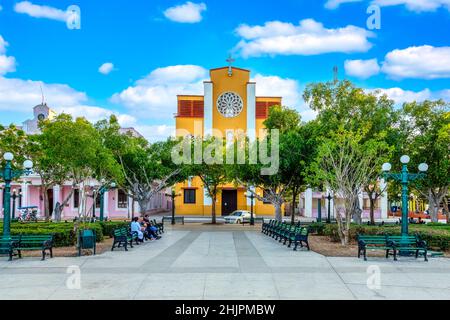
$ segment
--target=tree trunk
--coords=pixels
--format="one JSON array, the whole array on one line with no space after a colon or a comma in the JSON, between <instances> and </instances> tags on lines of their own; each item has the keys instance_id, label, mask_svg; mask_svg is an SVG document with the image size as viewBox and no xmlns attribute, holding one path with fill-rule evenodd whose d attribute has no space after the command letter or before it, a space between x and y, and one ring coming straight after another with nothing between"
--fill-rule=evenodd
<instances>
[{"instance_id":1,"label":"tree trunk","mask_svg":"<svg viewBox=\"0 0 450 320\"><path fill-rule=\"evenodd\" d=\"M360 207L359 198L357 196L353 203L352 213L353 215L354 222L359 225L363 224L362 223L362 211Z\"/></svg>"},{"instance_id":2,"label":"tree trunk","mask_svg":"<svg viewBox=\"0 0 450 320\"><path fill-rule=\"evenodd\" d=\"M216 197L218 196L214 195L212 197L212 224L216 225L215 224L217 223L216 216Z\"/></svg>"},{"instance_id":3,"label":"tree trunk","mask_svg":"<svg viewBox=\"0 0 450 320\"><path fill-rule=\"evenodd\" d=\"M370 223L371 225L375 225L374 209L375 205L375 201L372 197L371 195L370 200Z\"/></svg>"},{"instance_id":4,"label":"tree trunk","mask_svg":"<svg viewBox=\"0 0 450 320\"><path fill-rule=\"evenodd\" d=\"M56 220L58 222L61 221L62 213L66 205L72 197L74 193L74 186L73 186L71 191L64 201L63 202L63 203L57 205L54 209L55 222Z\"/></svg>"},{"instance_id":5,"label":"tree trunk","mask_svg":"<svg viewBox=\"0 0 450 320\"><path fill-rule=\"evenodd\" d=\"M282 220L281 204L278 202L277 202L274 204L275 208L275 218L276 220L281 222Z\"/></svg>"},{"instance_id":6,"label":"tree trunk","mask_svg":"<svg viewBox=\"0 0 450 320\"><path fill-rule=\"evenodd\" d=\"M292 208L291 215L291 224L294 225L295 223L295 211L296 205L297 191L295 190L294 189L293 194Z\"/></svg>"},{"instance_id":7,"label":"tree trunk","mask_svg":"<svg viewBox=\"0 0 450 320\"><path fill-rule=\"evenodd\" d=\"M434 223L439 222L438 214L439 212L439 203L436 203L436 199L433 198L435 197L430 197L429 201L430 207L430 213L431 221Z\"/></svg>"},{"instance_id":8,"label":"tree trunk","mask_svg":"<svg viewBox=\"0 0 450 320\"><path fill-rule=\"evenodd\" d=\"M140 214L142 217L145 216L149 202L147 199L140 199L138 202L139 206L139 210Z\"/></svg>"},{"instance_id":9,"label":"tree trunk","mask_svg":"<svg viewBox=\"0 0 450 320\"><path fill-rule=\"evenodd\" d=\"M43 186L42 185L41 190L44 201L44 211L45 221L48 222L49 220L49 200L47 190L47 188Z\"/></svg>"}]
</instances>

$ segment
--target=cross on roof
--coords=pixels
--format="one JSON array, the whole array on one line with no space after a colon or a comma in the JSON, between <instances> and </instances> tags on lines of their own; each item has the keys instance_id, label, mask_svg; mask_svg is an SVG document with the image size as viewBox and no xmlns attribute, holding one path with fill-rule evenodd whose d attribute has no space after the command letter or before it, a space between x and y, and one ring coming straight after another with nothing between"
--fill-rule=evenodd
<instances>
[{"instance_id":1,"label":"cross on roof","mask_svg":"<svg viewBox=\"0 0 450 320\"><path fill-rule=\"evenodd\" d=\"M235 61L236 60L232 57L231 53L226 61L228 62L229 66L228 74L231 78L232 74L232 65Z\"/></svg>"}]
</instances>

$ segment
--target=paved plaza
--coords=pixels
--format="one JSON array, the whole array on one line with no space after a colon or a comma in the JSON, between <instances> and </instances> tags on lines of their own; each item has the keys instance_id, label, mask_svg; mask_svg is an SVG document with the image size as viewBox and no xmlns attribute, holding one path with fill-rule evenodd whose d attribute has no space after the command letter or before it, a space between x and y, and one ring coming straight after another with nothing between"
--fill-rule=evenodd
<instances>
[{"instance_id":1,"label":"paved plaza","mask_svg":"<svg viewBox=\"0 0 450 320\"><path fill-rule=\"evenodd\" d=\"M313 252L302 251L294 252L259 232L243 228L191 228L187 226L166 231L162 240L147 243L125 252L120 250L95 256L76 258L57 258L41 261L37 258L26 258L9 262L5 256L0 257L0 299L7 299L200 299L357 299L418 299L431 300L450 299L450 260L445 258L432 259L427 263L420 259L403 258L397 263L380 258L369 258L368 262L354 258L329 258ZM380 270L381 287L375 289L367 287L368 269L372 271ZM80 271L80 289L69 289L75 282L78 267Z\"/></svg>"}]
</instances>

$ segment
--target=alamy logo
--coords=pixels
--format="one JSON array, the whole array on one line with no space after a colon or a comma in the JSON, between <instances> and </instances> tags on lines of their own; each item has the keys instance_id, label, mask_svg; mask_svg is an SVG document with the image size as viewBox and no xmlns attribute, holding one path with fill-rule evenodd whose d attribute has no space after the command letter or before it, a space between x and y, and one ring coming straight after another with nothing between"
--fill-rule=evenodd
<instances>
[{"instance_id":1,"label":"alamy logo","mask_svg":"<svg viewBox=\"0 0 450 320\"><path fill-rule=\"evenodd\" d=\"M366 283L369 290L380 290L381 288L381 271L379 266L375 265L370 265L367 269L368 278Z\"/></svg>"},{"instance_id":2,"label":"alamy logo","mask_svg":"<svg viewBox=\"0 0 450 320\"><path fill-rule=\"evenodd\" d=\"M73 30L77 30L81 29L81 10L79 6L75 5L72 5L67 8L66 12L67 16L66 24L68 29Z\"/></svg>"},{"instance_id":3,"label":"alamy logo","mask_svg":"<svg viewBox=\"0 0 450 320\"><path fill-rule=\"evenodd\" d=\"M81 271L79 267L80 266L73 265L75 266L69 266L66 271L66 273L70 275L67 279L66 281L66 285L67 289L72 290L80 290L81 288Z\"/></svg>"}]
</instances>

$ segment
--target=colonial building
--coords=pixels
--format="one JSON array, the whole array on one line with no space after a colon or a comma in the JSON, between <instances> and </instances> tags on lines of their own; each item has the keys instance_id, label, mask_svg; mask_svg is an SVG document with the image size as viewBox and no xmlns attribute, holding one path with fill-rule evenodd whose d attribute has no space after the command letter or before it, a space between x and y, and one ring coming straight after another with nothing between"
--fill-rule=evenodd
<instances>
[{"instance_id":1,"label":"colonial building","mask_svg":"<svg viewBox=\"0 0 450 320\"><path fill-rule=\"evenodd\" d=\"M270 106L282 105L282 98L277 96L267 97L256 97L256 90L257 83L251 82L249 70L232 67L225 67L210 70L210 80L204 83L204 92L199 95L178 95L178 112L176 116L176 127L178 135L190 134L194 136L203 136L212 135L215 130L228 139L234 136L236 132L241 131L250 136L258 137L261 129L265 129L263 123L267 119ZM181 201L177 202L176 209L178 215L211 215L212 207L212 201L207 195L199 178L195 176L184 183L177 185L177 192L182 194ZM230 184L222 186L216 205L216 214L226 216L236 210L250 210L250 201L246 196L247 190ZM255 201L255 211L261 215L274 215L274 209L271 204ZM262 190L257 190L262 196Z\"/></svg>"},{"instance_id":2,"label":"colonial building","mask_svg":"<svg viewBox=\"0 0 450 320\"><path fill-rule=\"evenodd\" d=\"M256 88L258 84L250 81L250 71L234 67L223 67L210 70L210 80L204 82L204 89L202 94L196 95L178 95L178 111L175 118L178 136L190 135L203 137L218 132L227 139L239 129L251 137L258 138L272 106L282 104L282 97L274 96L256 96ZM176 205L177 214L184 215L196 215L211 216L212 203L198 177L193 177L187 181L176 186L176 192L182 195ZM216 204L216 214L224 216L228 215L235 210L250 210L250 201L246 196L247 190L230 184L222 186ZM315 192L310 188L298 198L299 208L295 208L303 217L316 218L319 214L319 207L324 218L327 214L328 200L325 200L327 192ZM270 204L255 199L254 212L261 216L272 216L275 212L274 207ZM387 196L383 195L377 202L375 212L375 218L386 218L388 214L388 205ZM360 200L360 205L364 217L369 217L369 200L367 196L362 194ZM340 199L330 201L332 217L334 214L333 205ZM259 195L263 195L263 190L256 190Z\"/></svg>"},{"instance_id":3,"label":"colonial building","mask_svg":"<svg viewBox=\"0 0 450 320\"><path fill-rule=\"evenodd\" d=\"M43 102L42 104L38 105L33 108L33 119L26 120L23 124L22 129L26 134L34 134L39 133L39 129L38 125L40 120L41 121L47 119L51 120L56 117L56 112L49 108L46 103Z\"/></svg>"}]
</instances>

